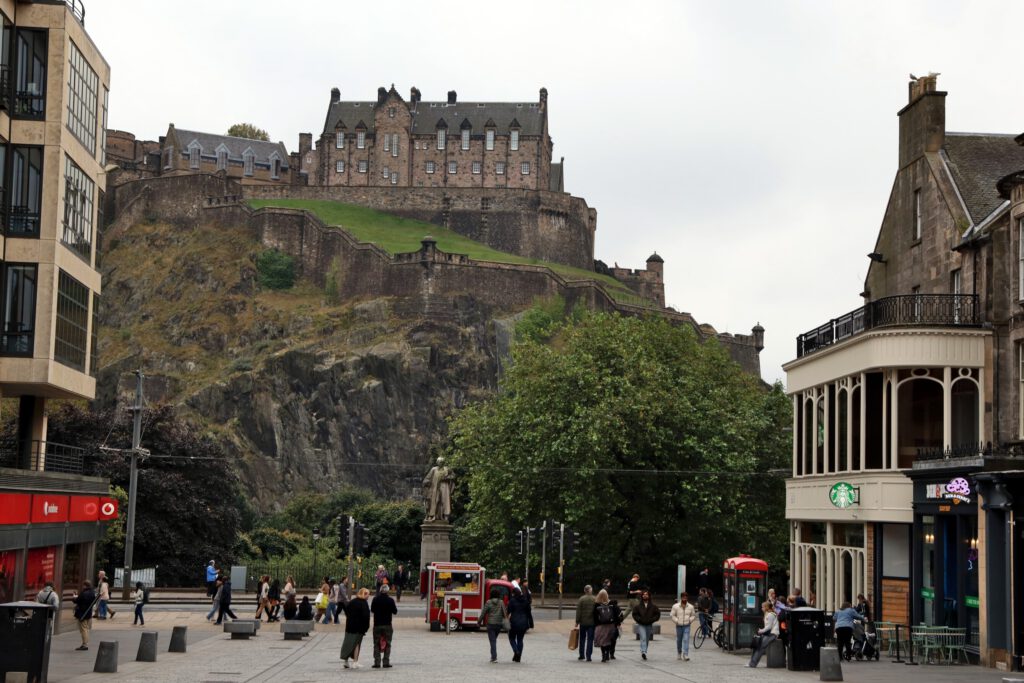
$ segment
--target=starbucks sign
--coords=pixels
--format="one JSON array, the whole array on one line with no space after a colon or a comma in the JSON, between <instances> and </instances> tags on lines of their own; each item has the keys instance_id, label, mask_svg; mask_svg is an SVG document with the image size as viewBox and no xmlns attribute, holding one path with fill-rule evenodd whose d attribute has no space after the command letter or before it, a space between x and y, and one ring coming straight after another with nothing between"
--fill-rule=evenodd
<instances>
[{"instance_id":1,"label":"starbucks sign","mask_svg":"<svg viewBox=\"0 0 1024 683\"><path fill-rule=\"evenodd\" d=\"M848 483L844 482L838 482L831 487L829 494L829 498L833 506L842 509L847 508L855 504L859 504L859 487L855 487Z\"/></svg>"}]
</instances>

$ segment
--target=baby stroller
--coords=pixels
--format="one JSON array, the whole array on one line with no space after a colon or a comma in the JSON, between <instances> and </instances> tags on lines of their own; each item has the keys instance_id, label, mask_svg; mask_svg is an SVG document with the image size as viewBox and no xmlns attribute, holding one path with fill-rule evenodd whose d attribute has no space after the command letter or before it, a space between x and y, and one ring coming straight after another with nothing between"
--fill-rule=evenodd
<instances>
[{"instance_id":1,"label":"baby stroller","mask_svg":"<svg viewBox=\"0 0 1024 683\"><path fill-rule=\"evenodd\" d=\"M852 648L852 654L858 661L875 659L879 661L880 653L877 646L877 636L873 624L869 621L861 622L856 620L854 623L852 637L853 641Z\"/></svg>"}]
</instances>

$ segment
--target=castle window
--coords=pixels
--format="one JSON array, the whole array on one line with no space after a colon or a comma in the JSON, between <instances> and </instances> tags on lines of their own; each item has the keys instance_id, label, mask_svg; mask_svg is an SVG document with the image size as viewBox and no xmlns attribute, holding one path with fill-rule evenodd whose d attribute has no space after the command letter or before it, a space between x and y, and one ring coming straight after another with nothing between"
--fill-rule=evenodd
<instances>
[{"instance_id":1,"label":"castle window","mask_svg":"<svg viewBox=\"0 0 1024 683\"><path fill-rule=\"evenodd\" d=\"M345 164L344 160L337 160L336 163L336 172L339 173L344 173L345 171Z\"/></svg>"},{"instance_id":2,"label":"castle window","mask_svg":"<svg viewBox=\"0 0 1024 683\"><path fill-rule=\"evenodd\" d=\"M521 162L521 175L530 175L530 162Z\"/></svg>"},{"instance_id":3,"label":"castle window","mask_svg":"<svg viewBox=\"0 0 1024 683\"><path fill-rule=\"evenodd\" d=\"M398 173L393 171L390 177L390 181L392 185L397 185L398 183Z\"/></svg>"},{"instance_id":4,"label":"castle window","mask_svg":"<svg viewBox=\"0 0 1024 683\"><path fill-rule=\"evenodd\" d=\"M495 166L495 171L496 175L504 175L506 171L506 166L505 162L497 162Z\"/></svg>"},{"instance_id":5,"label":"castle window","mask_svg":"<svg viewBox=\"0 0 1024 683\"><path fill-rule=\"evenodd\" d=\"M391 136L386 133L383 137L383 147L384 151L390 151Z\"/></svg>"},{"instance_id":6,"label":"castle window","mask_svg":"<svg viewBox=\"0 0 1024 683\"><path fill-rule=\"evenodd\" d=\"M488 152L494 150L495 136L495 131L492 129L488 129L486 132L485 144L485 148Z\"/></svg>"},{"instance_id":7,"label":"castle window","mask_svg":"<svg viewBox=\"0 0 1024 683\"><path fill-rule=\"evenodd\" d=\"M512 130L510 133L510 149L514 151L519 149L519 130Z\"/></svg>"},{"instance_id":8,"label":"castle window","mask_svg":"<svg viewBox=\"0 0 1024 683\"><path fill-rule=\"evenodd\" d=\"M388 117L391 118L395 118L396 113L396 109L394 107L390 107L389 109L388 107Z\"/></svg>"},{"instance_id":9,"label":"castle window","mask_svg":"<svg viewBox=\"0 0 1024 683\"><path fill-rule=\"evenodd\" d=\"M480 174L481 172L481 162L475 160L472 164L472 173L475 174Z\"/></svg>"},{"instance_id":10,"label":"castle window","mask_svg":"<svg viewBox=\"0 0 1024 683\"><path fill-rule=\"evenodd\" d=\"M448 174L453 175L457 173L457 163L453 161L448 163Z\"/></svg>"},{"instance_id":11,"label":"castle window","mask_svg":"<svg viewBox=\"0 0 1024 683\"><path fill-rule=\"evenodd\" d=\"M251 149L247 149L243 154L243 175L248 176L254 176L254 154Z\"/></svg>"},{"instance_id":12,"label":"castle window","mask_svg":"<svg viewBox=\"0 0 1024 683\"><path fill-rule=\"evenodd\" d=\"M368 163L366 159L358 161L358 173L367 173L368 167Z\"/></svg>"},{"instance_id":13,"label":"castle window","mask_svg":"<svg viewBox=\"0 0 1024 683\"><path fill-rule=\"evenodd\" d=\"M922 235L922 221L921 198L921 189L914 190L914 213L913 236L913 240L920 240Z\"/></svg>"},{"instance_id":14,"label":"castle window","mask_svg":"<svg viewBox=\"0 0 1024 683\"><path fill-rule=\"evenodd\" d=\"M164 153L164 168L167 169L171 168L173 164L174 154L174 150L173 146L168 146Z\"/></svg>"},{"instance_id":15,"label":"castle window","mask_svg":"<svg viewBox=\"0 0 1024 683\"><path fill-rule=\"evenodd\" d=\"M272 179L278 179L280 176L281 164L281 160L276 157L272 159L271 166L271 175Z\"/></svg>"},{"instance_id":16,"label":"castle window","mask_svg":"<svg viewBox=\"0 0 1024 683\"><path fill-rule=\"evenodd\" d=\"M190 168L194 169L198 169L200 166L200 154L201 150L198 145L194 145L189 147L189 152Z\"/></svg>"},{"instance_id":17,"label":"castle window","mask_svg":"<svg viewBox=\"0 0 1024 683\"><path fill-rule=\"evenodd\" d=\"M437 129L437 149L442 150L446 147L446 129Z\"/></svg>"},{"instance_id":18,"label":"castle window","mask_svg":"<svg viewBox=\"0 0 1024 683\"><path fill-rule=\"evenodd\" d=\"M399 152L398 134L396 133L391 135L391 149L392 157L397 157Z\"/></svg>"},{"instance_id":19,"label":"castle window","mask_svg":"<svg viewBox=\"0 0 1024 683\"><path fill-rule=\"evenodd\" d=\"M463 129L461 132L461 150L470 150L470 129Z\"/></svg>"},{"instance_id":20,"label":"castle window","mask_svg":"<svg viewBox=\"0 0 1024 683\"><path fill-rule=\"evenodd\" d=\"M357 141L356 139L358 149L365 149L365 132L359 131L357 134Z\"/></svg>"},{"instance_id":21,"label":"castle window","mask_svg":"<svg viewBox=\"0 0 1024 683\"><path fill-rule=\"evenodd\" d=\"M390 169L386 166L385 165L382 169L382 177L386 179L390 178Z\"/></svg>"},{"instance_id":22,"label":"castle window","mask_svg":"<svg viewBox=\"0 0 1024 683\"><path fill-rule=\"evenodd\" d=\"M218 149L217 152L217 170L226 170L228 165L228 152L224 149Z\"/></svg>"},{"instance_id":23,"label":"castle window","mask_svg":"<svg viewBox=\"0 0 1024 683\"><path fill-rule=\"evenodd\" d=\"M345 136L344 132L336 132L336 138L335 143L336 149L343 149L344 147Z\"/></svg>"},{"instance_id":24,"label":"castle window","mask_svg":"<svg viewBox=\"0 0 1024 683\"><path fill-rule=\"evenodd\" d=\"M427 174L435 174L435 161L427 161L425 166L425 170ZM1024 265L1021 266L1024 268Z\"/></svg>"}]
</instances>

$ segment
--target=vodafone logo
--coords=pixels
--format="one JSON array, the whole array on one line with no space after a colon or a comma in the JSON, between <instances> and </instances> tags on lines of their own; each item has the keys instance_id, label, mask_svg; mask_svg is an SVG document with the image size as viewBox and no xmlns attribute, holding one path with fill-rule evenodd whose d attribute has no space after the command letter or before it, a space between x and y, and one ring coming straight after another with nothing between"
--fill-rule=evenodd
<instances>
[{"instance_id":1,"label":"vodafone logo","mask_svg":"<svg viewBox=\"0 0 1024 683\"><path fill-rule=\"evenodd\" d=\"M42 513L44 517L46 517L59 514L59 506L55 503L44 500Z\"/></svg>"},{"instance_id":2,"label":"vodafone logo","mask_svg":"<svg viewBox=\"0 0 1024 683\"><path fill-rule=\"evenodd\" d=\"M110 501L106 501L100 505L100 514L107 517L115 515L117 509L115 504Z\"/></svg>"}]
</instances>

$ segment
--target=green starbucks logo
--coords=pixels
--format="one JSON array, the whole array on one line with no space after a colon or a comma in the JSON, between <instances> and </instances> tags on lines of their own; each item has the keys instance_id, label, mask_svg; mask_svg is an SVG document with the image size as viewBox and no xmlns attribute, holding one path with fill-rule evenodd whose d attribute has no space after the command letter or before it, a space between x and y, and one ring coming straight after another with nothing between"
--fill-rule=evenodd
<instances>
[{"instance_id":1,"label":"green starbucks logo","mask_svg":"<svg viewBox=\"0 0 1024 683\"><path fill-rule=\"evenodd\" d=\"M829 493L829 497L832 504L837 508L844 509L859 503L859 488L851 485L845 482L838 482L831 487Z\"/></svg>"}]
</instances>

